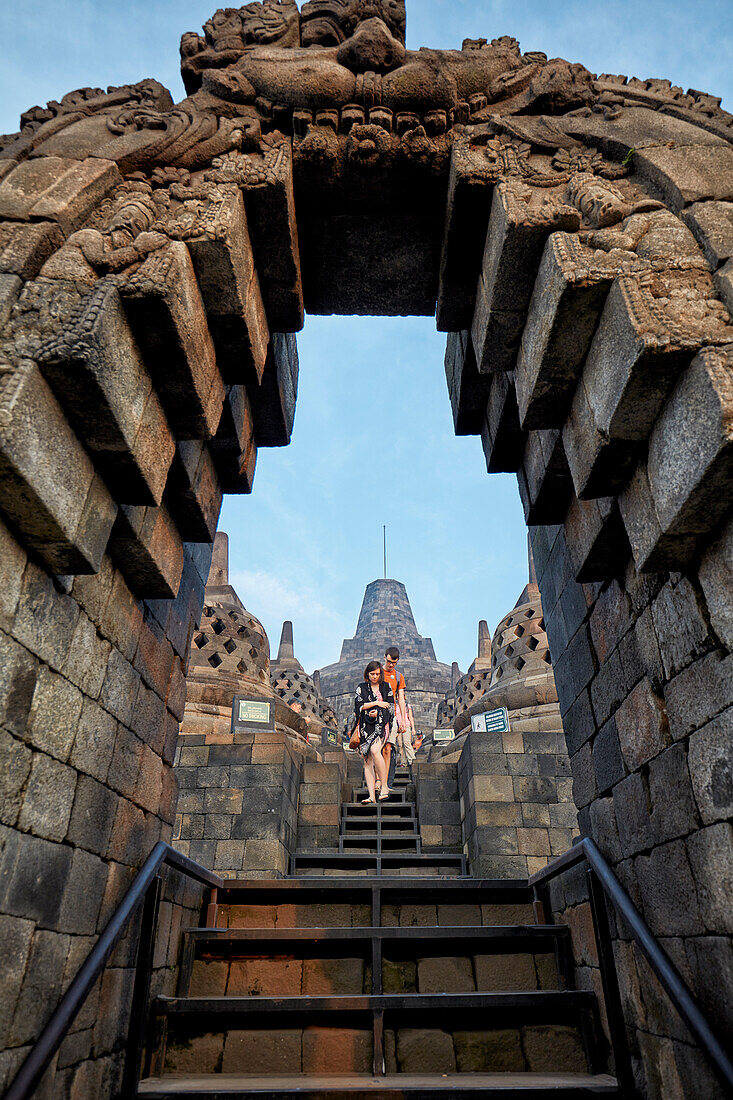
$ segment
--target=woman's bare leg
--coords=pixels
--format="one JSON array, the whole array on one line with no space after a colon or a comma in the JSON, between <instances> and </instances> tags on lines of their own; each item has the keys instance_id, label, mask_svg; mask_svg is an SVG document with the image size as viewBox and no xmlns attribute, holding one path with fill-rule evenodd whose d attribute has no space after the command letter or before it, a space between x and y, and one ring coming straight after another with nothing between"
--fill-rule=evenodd
<instances>
[{"instance_id":1,"label":"woman's bare leg","mask_svg":"<svg viewBox=\"0 0 733 1100\"><path fill-rule=\"evenodd\" d=\"M370 750L374 768L381 784L381 794L385 795L388 789L387 782L387 767L382 754L381 748L375 742Z\"/></svg>"},{"instance_id":2,"label":"woman's bare leg","mask_svg":"<svg viewBox=\"0 0 733 1100\"><path fill-rule=\"evenodd\" d=\"M369 799L375 802L375 771L374 764L371 753L364 758L364 773L366 785L369 792Z\"/></svg>"}]
</instances>

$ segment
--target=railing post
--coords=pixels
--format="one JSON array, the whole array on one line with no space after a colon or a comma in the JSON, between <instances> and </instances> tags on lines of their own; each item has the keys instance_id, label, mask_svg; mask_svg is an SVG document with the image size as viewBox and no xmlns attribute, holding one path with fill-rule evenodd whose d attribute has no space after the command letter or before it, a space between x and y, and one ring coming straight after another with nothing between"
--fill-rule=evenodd
<instances>
[{"instance_id":1,"label":"railing post","mask_svg":"<svg viewBox=\"0 0 733 1100\"><path fill-rule=\"evenodd\" d=\"M141 1061L148 1016L151 977L162 882L160 874L157 874L146 891L141 920L126 1054L121 1093L122 1100L134 1100L138 1093L137 1089L141 1066Z\"/></svg>"},{"instance_id":2,"label":"railing post","mask_svg":"<svg viewBox=\"0 0 733 1100\"><path fill-rule=\"evenodd\" d=\"M620 1086L622 1096L631 1100L637 1096L617 975L604 893L593 867L587 867L587 878L590 903L605 1005L614 1057L616 1076Z\"/></svg>"}]
</instances>

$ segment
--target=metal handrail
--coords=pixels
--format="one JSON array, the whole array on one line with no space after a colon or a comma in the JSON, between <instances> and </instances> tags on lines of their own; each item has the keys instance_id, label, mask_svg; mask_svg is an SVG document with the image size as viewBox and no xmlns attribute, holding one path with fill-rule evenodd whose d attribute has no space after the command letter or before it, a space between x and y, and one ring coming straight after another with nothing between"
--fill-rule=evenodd
<instances>
[{"instance_id":1,"label":"metal handrail","mask_svg":"<svg viewBox=\"0 0 733 1100\"><path fill-rule=\"evenodd\" d=\"M733 1062L715 1035L683 978L648 926L594 841L584 837L568 851L529 878L529 885L536 890L572 867L584 862L588 864L604 892L624 920L632 935L673 1005L729 1090L733 1093ZM591 902L596 933L598 941L597 912L598 906L594 904L591 881ZM599 960L603 971L602 945L599 941Z\"/></svg>"},{"instance_id":2,"label":"metal handrail","mask_svg":"<svg viewBox=\"0 0 733 1100\"><path fill-rule=\"evenodd\" d=\"M23 1063L5 1095L4 1100L27 1100L31 1096L91 990L101 973L108 958L130 921L144 901L162 866L166 865L207 886L217 889L224 887L224 879L184 856L162 840L156 844L107 924L89 955L81 967Z\"/></svg>"}]
</instances>

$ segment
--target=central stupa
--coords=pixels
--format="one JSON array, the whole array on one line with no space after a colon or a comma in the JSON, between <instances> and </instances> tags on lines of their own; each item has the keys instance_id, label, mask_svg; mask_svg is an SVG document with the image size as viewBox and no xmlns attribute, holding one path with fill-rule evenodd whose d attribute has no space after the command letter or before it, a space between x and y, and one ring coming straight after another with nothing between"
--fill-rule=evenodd
<instances>
[{"instance_id":1,"label":"central stupa","mask_svg":"<svg viewBox=\"0 0 733 1100\"><path fill-rule=\"evenodd\" d=\"M343 640L339 662L319 670L321 693L336 713L341 729L352 713L355 687L362 681L365 665L372 659L383 660L385 649L392 644L400 649L399 671L404 675L407 687L407 700L412 705L416 727L427 733L436 726L437 708L451 684L451 667L436 660L432 640L418 633L405 585L394 579L381 579L371 582L366 588L354 638Z\"/></svg>"}]
</instances>

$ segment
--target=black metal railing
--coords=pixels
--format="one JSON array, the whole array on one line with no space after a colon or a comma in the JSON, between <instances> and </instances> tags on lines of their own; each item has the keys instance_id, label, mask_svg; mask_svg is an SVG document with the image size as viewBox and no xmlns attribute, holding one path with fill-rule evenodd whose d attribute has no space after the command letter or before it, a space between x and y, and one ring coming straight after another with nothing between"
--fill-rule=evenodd
<instances>
[{"instance_id":1,"label":"black metal railing","mask_svg":"<svg viewBox=\"0 0 733 1100\"><path fill-rule=\"evenodd\" d=\"M627 1034L617 976L605 899L608 898L622 918L677 1012L708 1059L725 1089L725 1095L733 1096L733 1063L707 1021L679 972L652 932L593 840L584 838L529 879L537 902L542 902L541 896L549 882L574 866L586 863L589 897L607 1017L617 1076L623 1096L633 1097L637 1095L633 1074Z\"/></svg>"},{"instance_id":2,"label":"black metal railing","mask_svg":"<svg viewBox=\"0 0 733 1100\"><path fill-rule=\"evenodd\" d=\"M135 1095L147 1010L161 883L160 872L163 865L168 866L215 891L223 887L224 879L179 853L164 842L159 842L154 848L112 916L22 1065L5 1095L4 1100L29 1100L103 969L111 953L139 908L144 907L138 938L135 979L132 1000L122 1096L130 1098Z\"/></svg>"}]
</instances>

